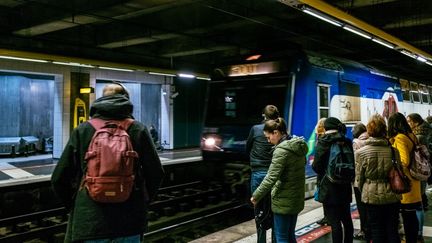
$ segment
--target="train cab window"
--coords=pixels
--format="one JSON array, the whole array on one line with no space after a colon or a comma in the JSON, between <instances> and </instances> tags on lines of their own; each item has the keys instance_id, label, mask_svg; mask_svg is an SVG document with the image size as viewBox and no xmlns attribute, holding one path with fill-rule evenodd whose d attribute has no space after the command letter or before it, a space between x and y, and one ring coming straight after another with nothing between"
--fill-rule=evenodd
<instances>
[{"instance_id":1,"label":"train cab window","mask_svg":"<svg viewBox=\"0 0 432 243\"><path fill-rule=\"evenodd\" d=\"M409 82L408 80L400 79L401 88L402 92L403 100L406 101L410 102L411 101L411 97L410 90Z\"/></svg>"},{"instance_id":2,"label":"train cab window","mask_svg":"<svg viewBox=\"0 0 432 243\"><path fill-rule=\"evenodd\" d=\"M319 118L325 118L329 117L329 101L330 87L329 85L319 84L317 88L318 96L317 94L319 106L319 115L318 113Z\"/></svg>"},{"instance_id":3,"label":"train cab window","mask_svg":"<svg viewBox=\"0 0 432 243\"><path fill-rule=\"evenodd\" d=\"M422 101L422 103L428 104L429 102L429 93L428 89L426 85L420 84L420 90Z\"/></svg>"},{"instance_id":4,"label":"train cab window","mask_svg":"<svg viewBox=\"0 0 432 243\"><path fill-rule=\"evenodd\" d=\"M420 102L421 100L420 101L420 96L419 92L418 83L410 82L411 94L413 102Z\"/></svg>"}]
</instances>

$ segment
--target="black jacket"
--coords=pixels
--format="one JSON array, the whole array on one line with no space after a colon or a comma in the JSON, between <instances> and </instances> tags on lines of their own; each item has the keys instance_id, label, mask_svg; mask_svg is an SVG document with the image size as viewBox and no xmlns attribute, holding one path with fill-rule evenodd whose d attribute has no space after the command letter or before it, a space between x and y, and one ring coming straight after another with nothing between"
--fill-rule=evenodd
<instances>
[{"instance_id":1,"label":"black jacket","mask_svg":"<svg viewBox=\"0 0 432 243\"><path fill-rule=\"evenodd\" d=\"M328 161L329 163L330 149L331 145L337 141L343 141L348 144L352 145L351 140L345 137L339 133L330 133L323 136L319 138L316 148L315 156L312 165L313 170L317 173L317 185L319 188L319 194L320 202L327 204L337 205L349 203L352 201L352 193L351 184L335 184L330 182L325 175L327 169Z\"/></svg>"},{"instance_id":2,"label":"black jacket","mask_svg":"<svg viewBox=\"0 0 432 243\"><path fill-rule=\"evenodd\" d=\"M250 157L250 163L252 171L257 171L262 170L267 171L270 165L272 157L272 149L273 145L269 142L267 140L263 133L264 124L259 124L253 126L250 131L247 141L246 146L246 151Z\"/></svg>"},{"instance_id":3,"label":"black jacket","mask_svg":"<svg viewBox=\"0 0 432 243\"><path fill-rule=\"evenodd\" d=\"M70 242L91 239L99 239L140 234L144 232L147 224L146 214L149 201L145 199L143 186L136 186L129 199L122 203L98 203L89 198L85 189L78 189L85 166L84 156L95 130L89 123L86 122L75 128L52 175L52 184L54 190L67 207L71 208L65 242ZM135 121L128 130L134 149L139 155L139 172L145 180L147 192L150 198L154 197L161 183L164 173L159 158L147 129L142 123ZM132 103L122 95L113 95L97 99L91 107L90 115L94 117L117 120L132 117Z\"/></svg>"}]
</instances>

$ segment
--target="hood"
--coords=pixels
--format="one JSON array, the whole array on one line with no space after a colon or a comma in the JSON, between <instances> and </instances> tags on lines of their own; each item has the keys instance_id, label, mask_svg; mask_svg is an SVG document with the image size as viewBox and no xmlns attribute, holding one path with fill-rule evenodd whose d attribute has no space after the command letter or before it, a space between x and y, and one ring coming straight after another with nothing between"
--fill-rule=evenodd
<instances>
[{"instance_id":1,"label":"hood","mask_svg":"<svg viewBox=\"0 0 432 243\"><path fill-rule=\"evenodd\" d=\"M286 140L277 145L276 148L279 148L291 151L297 155L302 156L306 156L308 149L307 143L305 142L303 138L299 137L295 137L288 140Z\"/></svg>"},{"instance_id":2,"label":"hood","mask_svg":"<svg viewBox=\"0 0 432 243\"><path fill-rule=\"evenodd\" d=\"M367 132L363 132L358 138L360 140L365 140L369 138L369 136Z\"/></svg>"},{"instance_id":3,"label":"hood","mask_svg":"<svg viewBox=\"0 0 432 243\"><path fill-rule=\"evenodd\" d=\"M115 95L105 96L97 99L92 105L90 109L90 117L105 119L118 119L133 118L132 114L133 110L133 106L131 102L123 95L117 94Z\"/></svg>"},{"instance_id":4,"label":"hood","mask_svg":"<svg viewBox=\"0 0 432 243\"><path fill-rule=\"evenodd\" d=\"M330 144L334 143L336 141L343 141L345 140L345 136L338 132L334 132L336 133L327 133L322 137L319 139L321 140L325 143Z\"/></svg>"},{"instance_id":5,"label":"hood","mask_svg":"<svg viewBox=\"0 0 432 243\"><path fill-rule=\"evenodd\" d=\"M385 138L377 138L371 137L369 138L365 141L365 145L380 146L390 146L390 145L389 141Z\"/></svg>"},{"instance_id":6,"label":"hood","mask_svg":"<svg viewBox=\"0 0 432 243\"><path fill-rule=\"evenodd\" d=\"M430 134L431 130L431 126L426 122L423 122L423 123L419 125L413 129L413 133L416 135L426 135Z\"/></svg>"}]
</instances>

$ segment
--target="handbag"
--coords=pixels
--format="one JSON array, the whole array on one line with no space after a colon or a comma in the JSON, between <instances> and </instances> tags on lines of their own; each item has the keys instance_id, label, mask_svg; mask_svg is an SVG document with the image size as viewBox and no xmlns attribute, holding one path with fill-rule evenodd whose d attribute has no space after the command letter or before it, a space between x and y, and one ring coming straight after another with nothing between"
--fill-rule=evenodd
<instances>
[{"instance_id":1,"label":"handbag","mask_svg":"<svg viewBox=\"0 0 432 243\"><path fill-rule=\"evenodd\" d=\"M256 224L258 228L265 231L273 227L273 213L271 209L271 198L270 194L268 194L258 203L260 204L256 206L255 211L256 216L255 217Z\"/></svg>"},{"instance_id":2,"label":"handbag","mask_svg":"<svg viewBox=\"0 0 432 243\"><path fill-rule=\"evenodd\" d=\"M392 167L389 172L389 176L388 174L391 189L394 193L401 194L409 192L411 189L411 182L410 180L403 172L400 165L395 156L394 147L389 147L391 148L392 156Z\"/></svg>"}]
</instances>

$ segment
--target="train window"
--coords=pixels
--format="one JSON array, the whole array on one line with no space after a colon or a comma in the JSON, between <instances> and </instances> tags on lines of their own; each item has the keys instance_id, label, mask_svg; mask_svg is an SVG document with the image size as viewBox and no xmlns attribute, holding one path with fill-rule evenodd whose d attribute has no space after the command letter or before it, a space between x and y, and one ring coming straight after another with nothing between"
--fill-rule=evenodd
<instances>
[{"instance_id":1,"label":"train window","mask_svg":"<svg viewBox=\"0 0 432 243\"><path fill-rule=\"evenodd\" d=\"M410 82L411 93L413 102L420 102L420 96L418 87L418 83Z\"/></svg>"},{"instance_id":2,"label":"train window","mask_svg":"<svg viewBox=\"0 0 432 243\"><path fill-rule=\"evenodd\" d=\"M403 100L406 101L411 101L410 89L409 82L408 80L400 79L401 88L402 92Z\"/></svg>"},{"instance_id":3,"label":"train window","mask_svg":"<svg viewBox=\"0 0 432 243\"><path fill-rule=\"evenodd\" d=\"M428 88L429 93L430 103L432 103L432 88L430 85Z\"/></svg>"},{"instance_id":4,"label":"train window","mask_svg":"<svg viewBox=\"0 0 432 243\"><path fill-rule=\"evenodd\" d=\"M425 104L429 103L429 93L428 89L426 85L420 84L420 91L422 99L422 103L426 103Z\"/></svg>"},{"instance_id":5,"label":"train window","mask_svg":"<svg viewBox=\"0 0 432 243\"><path fill-rule=\"evenodd\" d=\"M318 113L319 118L327 118L329 115L329 102L330 86L328 85L319 84L317 89L318 95L317 94L319 105L319 115Z\"/></svg>"}]
</instances>

